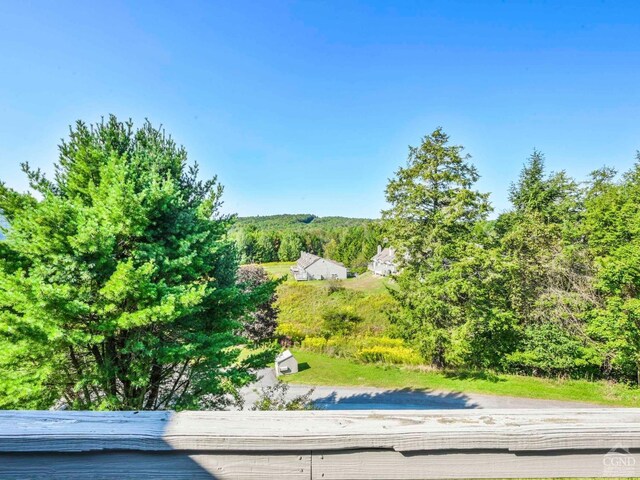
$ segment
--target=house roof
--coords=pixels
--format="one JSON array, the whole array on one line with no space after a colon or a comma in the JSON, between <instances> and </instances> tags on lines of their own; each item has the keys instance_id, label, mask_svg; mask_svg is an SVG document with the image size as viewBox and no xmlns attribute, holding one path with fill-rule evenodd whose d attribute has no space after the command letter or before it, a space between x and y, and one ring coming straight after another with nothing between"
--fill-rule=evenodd
<instances>
[{"instance_id":1,"label":"house roof","mask_svg":"<svg viewBox=\"0 0 640 480\"><path fill-rule=\"evenodd\" d=\"M378 253L372 257L372 261L393 263L395 259L395 249L391 248L384 248Z\"/></svg>"},{"instance_id":2,"label":"house roof","mask_svg":"<svg viewBox=\"0 0 640 480\"><path fill-rule=\"evenodd\" d=\"M293 357L293 355L289 349L287 349L276 356L275 362L278 363L283 361L289 358Z\"/></svg>"},{"instance_id":3,"label":"house roof","mask_svg":"<svg viewBox=\"0 0 640 480\"><path fill-rule=\"evenodd\" d=\"M297 265L303 269L305 269L317 261L321 258L313 254L305 252L301 252L300 258L298 259L297 264Z\"/></svg>"},{"instance_id":4,"label":"house roof","mask_svg":"<svg viewBox=\"0 0 640 480\"><path fill-rule=\"evenodd\" d=\"M307 268L319 260L324 260L333 264L337 265L341 267L345 267L345 264L329 259L320 257L316 255L306 252L301 252L301 255L297 262L297 264L300 268L305 269Z\"/></svg>"},{"instance_id":5,"label":"house roof","mask_svg":"<svg viewBox=\"0 0 640 480\"><path fill-rule=\"evenodd\" d=\"M328 262L336 265L341 267L345 267L344 263L336 261L331 259L325 258L323 258L324 260Z\"/></svg>"}]
</instances>

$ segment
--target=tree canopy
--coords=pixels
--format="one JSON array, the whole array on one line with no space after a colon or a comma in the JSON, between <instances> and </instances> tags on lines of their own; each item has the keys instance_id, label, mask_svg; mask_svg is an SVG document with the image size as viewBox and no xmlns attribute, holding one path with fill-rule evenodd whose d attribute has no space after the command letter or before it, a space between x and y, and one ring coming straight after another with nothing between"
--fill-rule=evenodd
<instances>
[{"instance_id":1,"label":"tree canopy","mask_svg":"<svg viewBox=\"0 0 640 480\"><path fill-rule=\"evenodd\" d=\"M486 219L490 208L487 195L473 189L479 175L460 146L451 145L442 129L435 130L417 147L410 147L408 161L389 182L386 192L390 208L383 213L386 230L401 256L401 272L396 276L397 288L391 290L401 307L392 318L400 334L419 348L426 360L443 367L487 367L518 373L596 377L640 381L640 255L640 162L619 180L611 167L595 171L588 182L580 184L563 172L546 173L544 154L534 150L509 192L512 208L492 220Z\"/></svg>"},{"instance_id":2,"label":"tree canopy","mask_svg":"<svg viewBox=\"0 0 640 480\"><path fill-rule=\"evenodd\" d=\"M252 380L251 368L263 363L264 358L252 357L239 362L239 346L247 341L240 333L249 313L272 297L273 287L248 290L235 282L238 263L235 249L227 234L232 219L219 213L222 189L216 179L199 180L197 165L188 165L186 150L148 122L137 128L112 116L93 126L78 121L62 144L53 180L23 164L33 192L20 193L0 184L0 208L10 225L0 249L0 408L27 407L45 408L62 401L71 408L104 409L215 408L224 404L238 387Z\"/></svg>"}]
</instances>

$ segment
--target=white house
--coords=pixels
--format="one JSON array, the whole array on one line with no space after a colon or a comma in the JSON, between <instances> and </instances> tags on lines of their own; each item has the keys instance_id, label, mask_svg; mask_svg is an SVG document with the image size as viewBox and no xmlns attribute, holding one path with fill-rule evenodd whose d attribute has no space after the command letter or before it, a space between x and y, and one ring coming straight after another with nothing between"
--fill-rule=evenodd
<instances>
[{"instance_id":1,"label":"white house","mask_svg":"<svg viewBox=\"0 0 640 480\"><path fill-rule=\"evenodd\" d=\"M288 349L276 356L275 363L275 371L277 377L283 374L289 374L298 372L298 363L292 353Z\"/></svg>"},{"instance_id":2,"label":"white house","mask_svg":"<svg viewBox=\"0 0 640 480\"><path fill-rule=\"evenodd\" d=\"M372 258L368 268L371 271L376 275L385 276L396 274L398 270L397 265L395 262L395 255L396 253L394 248L383 248L379 245L377 250L377 254Z\"/></svg>"},{"instance_id":3,"label":"white house","mask_svg":"<svg viewBox=\"0 0 640 480\"><path fill-rule=\"evenodd\" d=\"M299 281L312 280L346 279L348 275L348 271L344 264L329 259L323 258L307 252L302 252L295 266L291 267L291 271L295 279Z\"/></svg>"}]
</instances>

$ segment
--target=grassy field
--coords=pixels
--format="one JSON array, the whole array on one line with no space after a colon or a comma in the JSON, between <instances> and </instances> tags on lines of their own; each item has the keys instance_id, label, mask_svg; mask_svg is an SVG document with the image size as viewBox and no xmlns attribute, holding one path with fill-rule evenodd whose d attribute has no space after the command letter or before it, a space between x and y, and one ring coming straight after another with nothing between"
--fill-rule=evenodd
<instances>
[{"instance_id":1,"label":"grassy field","mask_svg":"<svg viewBox=\"0 0 640 480\"><path fill-rule=\"evenodd\" d=\"M407 388L444 390L458 392L471 392L507 396L546 399L580 401L619 406L640 406L640 390L623 385L604 382L591 382L580 380L555 380L513 375L498 375L480 372L461 372L449 373L437 371L421 371L416 369L356 363L345 359L335 358L296 349L295 354L303 369L297 374L285 377L288 382L309 385L347 386L368 386L393 389Z\"/></svg>"},{"instance_id":2,"label":"grassy field","mask_svg":"<svg viewBox=\"0 0 640 480\"><path fill-rule=\"evenodd\" d=\"M292 276L289 268L295 264L294 262L272 262L270 263L266 263L260 264L267 272L270 275L274 278L279 278L283 276L287 276L287 280L293 280L293 276Z\"/></svg>"},{"instance_id":3,"label":"grassy field","mask_svg":"<svg viewBox=\"0 0 640 480\"><path fill-rule=\"evenodd\" d=\"M387 311L394 302L386 286L393 286L388 279L374 276L369 272L337 282L340 287L339 291L329 291L330 281L308 281L298 282L292 279L289 269L294 264L288 261L260 264L272 277L277 278L287 275L287 279L278 289L279 324L283 327L282 333L293 336L297 333L303 336L316 336L322 327L322 318L325 313L331 311L348 311L361 318L353 334L358 335L385 335L389 326Z\"/></svg>"},{"instance_id":4,"label":"grassy field","mask_svg":"<svg viewBox=\"0 0 640 480\"><path fill-rule=\"evenodd\" d=\"M470 392L521 397L592 402L607 405L640 406L640 390L606 382L591 382L580 380L554 380L523 376L470 372L447 373L424 368L387 366L358 363L352 360L331 357L323 354L296 350L296 355L300 362L310 367L286 379L291 382L311 385L348 386L369 386L394 389L402 388L431 389L461 392ZM261 265L274 277L289 276L278 290L279 324L287 329L287 335L297 332L303 337L318 335L322 328L323 314L328 311L350 311L360 316L361 320L353 334L359 336L380 336L388 334L389 328L387 310L393 307L393 300L387 289L394 286L387 279L373 276L368 272L357 277L340 281L341 289L331 292L326 281L297 282L290 276L289 269L294 263L280 262Z\"/></svg>"}]
</instances>

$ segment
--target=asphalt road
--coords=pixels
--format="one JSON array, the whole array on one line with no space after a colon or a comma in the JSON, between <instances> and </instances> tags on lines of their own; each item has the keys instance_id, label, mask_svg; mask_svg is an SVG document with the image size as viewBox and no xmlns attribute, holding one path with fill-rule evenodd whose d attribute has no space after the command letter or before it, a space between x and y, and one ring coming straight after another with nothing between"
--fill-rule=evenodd
<instances>
[{"instance_id":1,"label":"asphalt road","mask_svg":"<svg viewBox=\"0 0 640 480\"><path fill-rule=\"evenodd\" d=\"M490 409L511 408L596 408L601 406L584 402L550 400L468 393L450 392L433 390L385 389L369 387L318 386L316 387L291 384L288 393L290 397L306 393L309 389L314 388L312 398L316 406L321 409L334 410L349 410L372 409L384 410L399 409L420 409L424 410L443 409ZM249 408L257 400L261 388L275 384L276 378L272 369L265 369L260 372L261 378L256 384L249 388L244 389L245 408Z\"/></svg>"}]
</instances>

